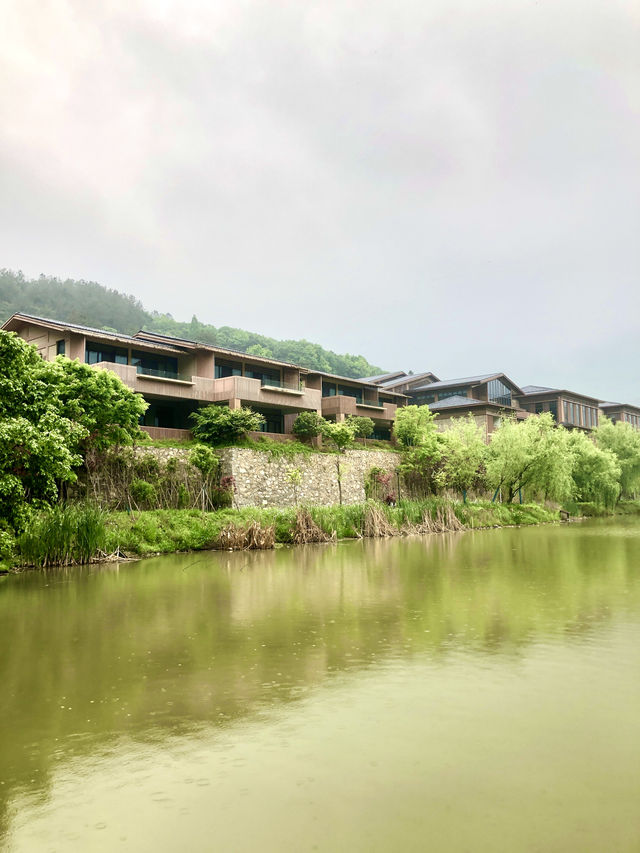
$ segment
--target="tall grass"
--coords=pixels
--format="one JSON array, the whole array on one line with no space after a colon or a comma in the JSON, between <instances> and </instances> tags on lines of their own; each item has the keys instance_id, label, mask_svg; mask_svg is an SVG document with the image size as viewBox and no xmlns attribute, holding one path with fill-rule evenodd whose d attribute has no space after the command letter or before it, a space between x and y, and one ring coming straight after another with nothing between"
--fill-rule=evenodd
<instances>
[{"instance_id":1,"label":"tall grass","mask_svg":"<svg viewBox=\"0 0 640 853\"><path fill-rule=\"evenodd\" d=\"M106 514L100 509L92 505L71 505L56 505L51 509L32 518L27 527L17 540L18 557L23 564L42 567L88 563L105 549L107 539L106 524Z\"/></svg>"}]
</instances>

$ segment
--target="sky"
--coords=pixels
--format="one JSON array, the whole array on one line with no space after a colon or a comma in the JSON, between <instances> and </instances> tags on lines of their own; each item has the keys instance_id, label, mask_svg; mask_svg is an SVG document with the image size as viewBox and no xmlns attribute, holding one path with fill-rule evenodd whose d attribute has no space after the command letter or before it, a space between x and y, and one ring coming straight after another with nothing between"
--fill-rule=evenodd
<instances>
[{"instance_id":1,"label":"sky","mask_svg":"<svg viewBox=\"0 0 640 853\"><path fill-rule=\"evenodd\" d=\"M340 352L360 353L384 369L431 370L443 379L502 370L517 383L567 388L605 399L640 403L640 5L632 0L258 0L0 0L0 267L95 281L138 297L148 309L285 338L306 338Z\"/></svg>"}]
</instances>

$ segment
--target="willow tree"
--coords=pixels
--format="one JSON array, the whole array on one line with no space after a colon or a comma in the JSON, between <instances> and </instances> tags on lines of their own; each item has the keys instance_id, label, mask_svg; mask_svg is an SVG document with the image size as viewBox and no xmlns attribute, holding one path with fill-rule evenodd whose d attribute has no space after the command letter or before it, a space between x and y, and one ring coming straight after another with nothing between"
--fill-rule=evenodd
<instances>
[{"instance_id":1,"label":"willow tree","mask_svg":"<svg viewBox=\"0 0 640 853\"><path fill-rule=\"evenodd\" d=\"M487 452L487 446L484 440L484 432L477 424L471 412L466 417L452 419L449 428L439 436L442 456L440 470L437 476L442 486L462 493L465 503L467 491L483 484L485 460Z\"/></svg>"},{"instance_id":2,"label":"willow tree","mask_svg":"<svg viewBox=\"0 0 640 853\"><path fill-rule=\"evenodd\" d=\"M573 489L572 471L573 459L569 442L569 433L563 427L557 427L550 412L531 416L522 421L507 417L493 434L487 451L486 468L486 482L496 493L501 492L509 504L522 491L556 500L563 500L571 496Z\"/></svg>"},{"instance_id":3,"label":"willow tree","mask_svg":"<svg viewBox=\"0 0 640 853\"><path fill-rule=\"evenodd\" d=\"M640 431L636 430L631 424L620 422L614 423L607 418L603 418L594 433L596 444L600 449L611 451L615 456L620 466L620 483L622 496L629 497L640 492Z\"/></svg>"}]
</instances>

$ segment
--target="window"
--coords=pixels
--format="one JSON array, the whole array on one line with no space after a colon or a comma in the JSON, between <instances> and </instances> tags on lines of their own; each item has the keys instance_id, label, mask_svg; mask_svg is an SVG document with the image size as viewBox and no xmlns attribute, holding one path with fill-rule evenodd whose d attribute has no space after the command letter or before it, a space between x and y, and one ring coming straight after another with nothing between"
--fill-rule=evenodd
<instances>
[{"instance_id":1,"label":"window","mask_svg":"<svg viewBox=\"0 0 640 853\"><path fill-rule=\"evenodd\" d=\"M245 373L246 377L260 380L263 385L267 384L278 386L281 384L280 377L280 371L274 369L246 368Z\"/></svg>"},{"instance_id":2,"label":"window","mask_svg":"<svg viewBox=\"0 0 640 853\"><path fill-rule=\"evenodd\" d=\"M128 365L128 353L126 349L117 347L112 347L102 343L86 341L85 360L87 364L95 364L101 362L106 362Z\"/></svg>"},{"instance_id":3,"label":"window","mask_svg":"<svg viewBox=\"0 0 640 853\"><path fill-rule=\"evenodd\" d=\"M56 342L56 355L65 355L66 345L65 339L61 339Z\"/></svg>"},{"instance_id":4,"label":"window","mask_svg":"<svg viewBox=\"0 0 640 853\"><path fill-rule=\"evenodd\" d=\"M541 402L539 402L535 404L535 414L539 414L543 413L544 409L544 404Z\"/></svg>"},{"instance_id":5,"label":"window","mask_svg":"<svg viewBox=\"0 0 640 853\"><path fill-rule=\"evenodd\" d=\"M242 368L240 363L223 361L216 359L214 372L215 378L222 378L230 376L238 376L242 375Z\"/></svg>"},{"instance_id":6,"label":"window","mask_svg":"<svg viewBox=\"0 0 640 853\"><path fill-rule=\"evenodd\" d=\"M171 379L178 379L178 362L177 357L166 356L161 354L153 354L142 351L134 351L132 353L131 364L137 367L137 372L144 375L148 375Z\"/></svg>"},{"instance_id":7,"label":"window","mask_svg":"<svg viewBox=\"0 0 640 853\"><path fill-rule=\"evenodd\" d=\"M436 397L435 393L423 393L421 394L416 394L413 399L417 405L427 405L431 403L435 402Z\"/></svg>"},{"instance_id":8,"label":"window","mask_svg":"<svg viewBox=\"0 0 640 853\"><path fill-rule=\"evenodd\" d=\"M325 397L336 396L337 391L337 387L335 383L331 383L323 381L322 384L322 396Z\"/></svg>"},{"instance_id":9,"label":"window","mask_svg":"<svg viewBox=\"0 0 640 853\"><path fill-rule=\"evenodd\" d=\"M549 411L553 417L556 422L557 422L558 417L557 416L557 402L558 401L554 400L549 402Z\"/></svg>"},{"instance_id":10,"label":"window","mask_svg":"<svg viewBox=\"0 0 640 853\"><path fill-rule=\"evenodd\" d=\"M460 388L443 391L438 393L438 400L443 400L450 397L457 396L462 396L464 397L469 396L469 388L465 387L466 388Z\"/></svg>"},{"instance_id":11,"label":"window","mask_svg":"<svg viewBox=\"0 0 640 853\"><path fill-rule=\"evenodd\" d=\"M260 427L260 431L264 432L280 434L284 432L284 421L282 412L280 410L252 407L254 411L258 412L265 417L265 421Z\"/></svg>"},{"instance_id":12,"label":"window","mask_svg":"<svg viewBox=\"0 0 640 853\"><path fill-rule=\"evenodd\" d=\"M497 378L488 382L488 400L503 406L512 406L512 401L511 392L510 388Z\"/></svg>"}]
</instances>

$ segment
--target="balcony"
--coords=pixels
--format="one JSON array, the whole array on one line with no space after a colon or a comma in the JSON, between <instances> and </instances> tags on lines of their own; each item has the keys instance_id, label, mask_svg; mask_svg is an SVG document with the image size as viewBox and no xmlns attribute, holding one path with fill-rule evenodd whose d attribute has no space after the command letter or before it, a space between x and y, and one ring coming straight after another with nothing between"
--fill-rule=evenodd
<instances>
[{"instance_id":1,"label":"balcony","mask_svg":"<svg viewBox=\"0 0 640 853\"><path fill-rule=\"evenodd\" d=\"M167 380L192 384L193 383L192 376L173 371L153 369L137 365L136 368L137 375L147 378Z\"/></svg>"},{"instance_id":2,"label":"balcony","mask_svg":"<svg viewBox=\"0 0 640 853\"><path fill-rule=\"evenodd\" d=\"M396 404L367 400L359 402L354 397L343 395L322 397L322 416L346 415L370 417L375 421L381 421L394 422L397 408Z\"/></svg>"},{"instance_id":3,"label":"balcony","mask_svg":"<svg viewBox=\"0 0 640 853\"><path fill-rule=\"evenodd\" d=\"M302 395L305 389L303 384L299 381L295 382L269 378L261 378L261 387L266 391L273 390L298 395Z\"/></svg>"}]
</instances>

